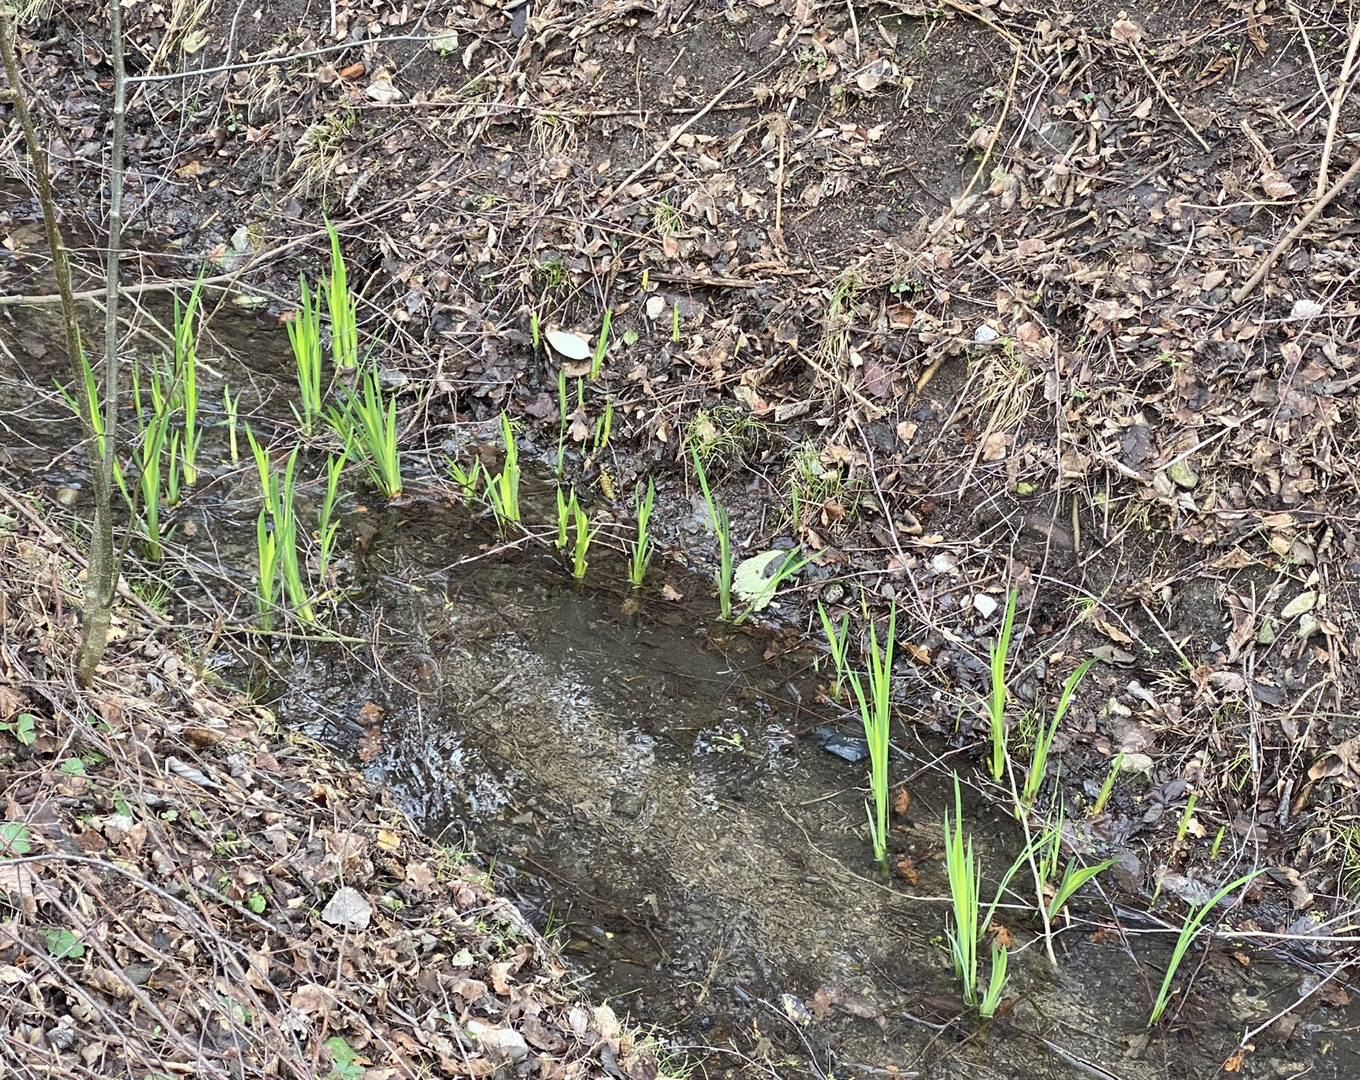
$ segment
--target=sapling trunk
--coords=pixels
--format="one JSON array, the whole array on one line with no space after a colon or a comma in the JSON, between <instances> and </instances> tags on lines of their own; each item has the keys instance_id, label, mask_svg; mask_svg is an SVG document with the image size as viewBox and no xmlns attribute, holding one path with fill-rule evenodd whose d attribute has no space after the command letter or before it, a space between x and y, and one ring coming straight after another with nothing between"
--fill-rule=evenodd
<instances>
[{"instance_id":1,"label":"sapling trunk","mask_svg":"<svg viewBox=\"0 0 1360 1080\"><path fill-rule=\"evenodd\" d=\"M110 178L109 233L107 264L105 331L106 360L102 432L95 415L96 404L86 395L75 395L82 403L81 422L91 464L94 506L77 671L79 682L88 686L107 643L116 576L111 507L118 379L117 342L118 257L121 243L125 93L125 76L122 48L121 8L116 3L110 6L112 55L115 92ZM84 386L84 362L68 253L62 238L44 152L25 99L15 52L16 28L10 13L0 8L0 52L9 85L9 97L15 109L34 170L34 178L61 304L66 350L76 386Z\"/></svg>"}]
</instances>

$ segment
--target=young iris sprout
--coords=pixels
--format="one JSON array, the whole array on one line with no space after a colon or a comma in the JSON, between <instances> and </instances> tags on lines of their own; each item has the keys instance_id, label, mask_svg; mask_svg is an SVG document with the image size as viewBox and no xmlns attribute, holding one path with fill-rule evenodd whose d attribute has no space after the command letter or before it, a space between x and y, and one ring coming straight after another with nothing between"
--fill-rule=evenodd
<instances>
[{"instance_id":1,"label":"young iris sprout","mask_svg":"<svg viewBox=\"0 0 1360 1080\"><path fill-rule=\"evenodd\" d=\"M505 453L502 471L488 483L487 493L499 529L503 534L507 523L517 525L522 521L519 500L520 468L518 464L518 448L508 414L502 412L501 424Z\"/></svg>"},{"instance_id":2,"label":"young iris sprout","mask_svg":"<svg viewBox=\"0 0 1360 1080\"><path fill-rule=\"evenodd\" d=\"M559 423L559 438L556 463L556 475L559 480L563 476L565 444L568 427L568 401L566 375L565 368L559 368L558 377Z\"/></svg>"},{"instance_id":3,"label":"young iris sprout","mask_svg":"<svg viewBox=\"0 0 1360 1080\"><path fill-rule=\"evenodd\" d=\"M1052 744L1060 723L1069 707L1076 689L1091 666L1095 662L1093 658L1084 662L1073 671L1065 683L1051 723L1046 728L1040 718L1035 743L1032 748L1029 766L1021 795L1021 807L1028 808L1033 806L1046 774L1047 763Z\"/></svg>"},{"instance_id":4,"label":"young iris sprout","mask_svg":"<svg viewBox=\"0 0 1360 1080\"><path fill-rule=\"evenodd\" d=\"M1121 750L1112 761L1110 769L1103 783L1096 800L1089 811L1092 817L1099 816L1104 810L1112 793L1113 787L1121 768L1125 753Z\"/></svg>"},{"instance_id":5,"label":"young iris sprout","mask_svg":"<svg viewBox=\"0 0 1360 1080\"><path fill-rule=\"evenodd\" d=\"M354 444L364 455L365 465L371 479L388 498L397 498L403 491L398 445L398 435L395 393L388 398L384 393L378 371L371 367L362 374L360 389L346 391L343 410L331 410L329 421L347 445Z\"/></svg>"},{"instance_id":6,"label":"young iris sprout","mask_svg":"<svg viewBox=\"0 0 1360 1080\"><path fill-rule=\"evenodd\" d=\"M595 432L595 448L596 454L608 445L612 426L614 407L612 398L606 398L604 411L597 422Z\"/></svg>"},{"instance_id":7,"label":"young iris sprout","mask_svg":"<svg viewBox=\"0 0 1360 1080\"><path fill-rule=\"evenodd\" d=\"M629 580L634 588L642 586L645 573L654 555L654 543L649 531L649 522L654 503L655 493L653 480L649 478L645 497L635 490L635 503L638 526L637 537L632 546L629 562Z\"/></svg>"},{"instance_id":8,"label":"young iris sprout","mask_svg":"<svg viewBox=\"0 0 1360 1080\"><path fill-rule=\"evenodd\" d=\"M326 489L317 517L317 578L323 585L327 578L339 524L334 518L334 511L339 498L338 489L340 476L346 463L350 447L346 445L338 454L332 454L327 456Z\"/></svg>"},{"instance_id":9,"label":"young iris sprout","mask_svg":"<svg viewBox=\"0 0 1360 1080\"><path fill-rule=\"evenodd\" d=\"M286 327L295 362L297 379L300 392L301 412L294 405L294 412L304 433L308 435L312 434L315 421L323 415L322 358L320 315L321 287L314 298L305 278L299 273L300 301L293 318L287 322Z\"/></svg>"},{"instance_id":10,"label":"young iris sprout","mask_svg":"<svg viewBox=\"0 0 1360 1080\"><path fill-rule=\"evenodd\" d=\"M573 576L579 580L584 579L587 569L587 554L591 544L603 526L598 525L590 529L587 514L577 503L573 505L575 535L575 542L573 556Z\"/></svg>"},{"instance_id":11,"label":"young iris sprout","mask_svg":"<svg viewBox=\"0 0 1360 1080\"><path fill-rule=\"evenodd\" d=\"M145 530L144 553L150 561L159 562L163 554L160 515L162 468L161 457L166 445L170 409L165 396L159 367L153 361L149 386L152 406L149 420L144 407L138 365L132 368L133 396L139 437L135 452L136 461L139 469L138 492L142 505ZM129 506L135 511L133 500L129 497ZM129 495L124 484L125 497Z\"/></svg>"},{"instance_id":12,"label":"young iris sprout","mask_svg":"<svg viewBox=\"0 0 1360 1080\"><path fill-rule=\"evenodd\" d=\"M719 544L719 567L716 576L719 593L721 618L726 621L732 621L732 587L734 570L729 521L725 508L712 494L705 472L696 450L691 445L691 455L710 516L710 522L717 536Z\"/></svg>"},{"instance_id":13,"label":"young iris sprout","mask_svg":"<svg viewBox=\"0 0 1360 1080\"><path fill-rule=\"evenodd\" d=\"M481 459L474 457L471 467L465 469L456 460L450 459L447 464L448 472L464 502L469 502L477 496L482 476Z\"/></svg>"},{"instance_id":14,"label":"young iris sprout","mask_svg":"<svg viewBox=\"0 0 1360 1080\"><path fill-rule=\"evenodd\" d=\"M261 599L269 609L276 604L276 591L272 583L277 573L279 588L299 617L308 623L315 620L309 600L309 590L305 581L299 549L296 510L296 483L295 474L299 448L296 444L292 449L282 474L274 470L267 451L256 440L251 430L247 425L247 435L257 467L264 500L262 518L267 515L273 542L270 551L260 546ZM270 589L268 593L263 590L266 560L270 563ZM257 541L261 531L257 524Z\"/></svg>"},{"instance_id":15,"label":"young iris sprout","mask_svg":"<svg viewBox=\"0 0 1360 1080\"><path fill-rule=\"evenodd\" d=\"M329 278L322 283L321 288L325 293L331 328L331 346L333 361L337 369L357 368L359 359L357 329L357 307L347 285L347 272L337 233L333 225L328 221L327 226L331 247L331 272Z\"/></svg>"},{"instance_id":16,"label":"young iris sprout","mask_svg":"<svg viewBox=\"0 0 1360 1080\"><path fill-rule=\"evenodd\" d=\"M564 498L562 490L559 486L556 490L557 520L557 537L555 545L558 551L564 551L568 543L568 530L575 518L578 505L575 489L571 489L569 500Z\"/></svg>"},{"instance_id":17,"label":"young iris sprout","mask_svg":"<svg viewBox=\"0 0 1360 1080\"><path fill-rule=\"evenodd\" d=\"M597 380L607 351L612 313L612 309L606 309L603 319L602 326L593 356L589 377L591 381Z\"/></svg>"},{"instance_id":18,"label":"young iris sprout","mask_svg":"<svg viewBox=\"0 0 1360 1080\"><path fill-rule=\"evenodd\" d=\"M1007 750L1007 733L1005 725L1005 709L1008 695L1006 683L1006 663L1013 626L1018 593L1013 589L1009 596L1002 626L997 639L990 648L991 688L988 706L992 747L991 771L993 780L999 783L1004 775Z\"/></svg>"},{"instance_id":19,"label":"young iris sprout","mask_svg":"<svg viewBox=\"0 0 1360 1080\"><path fill-rule=\"evenodd\" d=\"M848 653L849 613L844 613L838 630L820 601L818 601L818 611L836 671L836 678L833 691L833 698L839 699L842 687L849 672Z\"/></svg>"},{"instance_id":20,"label":"young iris sprout","mask_svg":"<svg viewBox=\"0 0 1360 1080\"><path fill-rule=\"evenodd\" d=\"M960 788L957 773L955 778L955 806L953 824L947 810L944 817L944 851L953 911L953 927L946 930L957 978L961 981L964 1001L969 1006L979 1004L978 991L981 985L978 967L979 944L985 936L1001 898L1011 878L1023 863L1030 851L1023 852L1006 873L984 918L981 912L981 873L975 857L971 835L966 838L963 830ZM981 1002L980 1011L984 1017L994 1015L1007 979L1008 958L1005 948L994 942L989 980Z\"/></svg>"},{"instance_id":21,"label":"young iris sprout","mask_svg":"<svg viewBox=\"0 0 1360 1080\"><path fill-rule=\"evenodd\" d=\"M197 423L199 401L197 384L196 341L197 334L196 321L203 285L203 279L201 274L182 311L177 294L174 299L174 349L172 375L179 399L184 403L184 427L180 447L180 454L183 477L186 486L192 486L197 480L197 455L202 436Z\"/></svg>"},{"instance_id":22,"label":"young iris sprout","mask_svg":"<svg viewBox=\"0 0 1360 1080\"><path fill-rule=\"evenodd\" d=\"M238 414L240 394L239 390L233 399L228 386L223 386L223 400L227 418L229 438L229 453L231 462L235 463L239 460L238 441Z\"/></svg>"},{"instance_id":23,"label":"young iris sprout","mask_svg":"<svg viewBox=\"0 0 1360 1080\"><path fill-rule=\"evenodd\" d=\"M858 704L869 750L871 767L870 778L873 807L866 806L875 860L881 866L886 866L888 822L888 764L891 711L890 699L896 616L895 600L891 610L886 640L880 653L875 625L865 609L870 635L866 675L868 686L867 693L858 672L849 671L849 683Z\"/></svg>"},{"instance_id":24,"label":"young iris sprout","mask_svg":"<svg viewBox=\"0 0 1360 1080\"><path fill-rule=\"evenodd\" d=\"M1148 1022L1149 1027L1155 1026L1163 1015L1170 999L1171 983L1186 953L1196 937L1207 914L1232 891L1247 884L1260 874L1266 871L1262 868L1238 878L1223 887L1204 904L1190 909L1180 932Z\"/></svg>"}]
</instances>

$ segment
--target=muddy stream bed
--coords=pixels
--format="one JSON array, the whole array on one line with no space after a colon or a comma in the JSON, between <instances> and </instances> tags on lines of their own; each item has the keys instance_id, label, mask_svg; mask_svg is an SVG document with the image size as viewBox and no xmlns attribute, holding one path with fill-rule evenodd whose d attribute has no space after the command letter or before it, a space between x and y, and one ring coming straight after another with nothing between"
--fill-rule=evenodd
<instances>
[{"instance_id":1,"label":"muddy stream bed","mask_svg":"<svg viewBox=\"0 0 1360 1080\"><path fill-rule=\"evenodd\" d=\"M895 818L896 846L912 860L916 882L875 873L863 824L867 763L854 761L858 721L821 698L811 651L768 661L769 636L716 622L710 583L668 562L655 564L647 590L629 595L621 559L600 553L583 588L541 548L488 557L494 534L460 507L427 492L388 506L370 495L347 500L344 535L352 587L339 628L377 648L291 643L252 666L221 649L219 670L272 705L283 724L316 737L395 790L423 828L482 861L539 928L557 937L594 997L677 1036L711 1075L991 1077L1206 1077L1220 1074L1246 1031L1288 1014L1252 1039L1242 1076L1360 1076L1360 1011L1322 994L1291 1010L1330 968L1325 956L1278 957L1231 942L1192 949L1182 970L1196 979L1176 1022L1149 1033L1145 1023L1175 938L1140 899L1107 883L1108 901L1087 888L1059 939L1056 970L1044 958L1019 875L998 919L1015 938L1006 1008L989 1024L962 1010L945 941L948 889L940 853L941 814L952 803L951 764L971 778L967 757L897 724L893 779L913 796L907 814ZM204 481L176 516L185 564L223 575L208 587L249 611L258 484L248 457L229 465L220 426L206 436ZM0 390L9 472L47 495L81 479L63 402L45 389L62 370L35 341L52 338L29 324L10 336ZM248 392L241 410L286 417L286 340L240 319L229 346L248 363L214 359L211 369ZM965 814L983 864L985 898L1019 849L1018 829L965 789ZM551 521L541 492L527 519ZM221 389L203 392L209 422ZM671 583L684 600L662 599L661 582Z\"/></svg>"}]
</instances>

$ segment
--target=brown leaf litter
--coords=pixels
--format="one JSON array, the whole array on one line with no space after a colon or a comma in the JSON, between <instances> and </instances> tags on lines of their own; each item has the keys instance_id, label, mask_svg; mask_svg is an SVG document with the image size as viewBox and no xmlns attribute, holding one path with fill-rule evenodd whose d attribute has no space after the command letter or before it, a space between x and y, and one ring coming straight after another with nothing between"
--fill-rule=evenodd
<instances>
[{"instance_id":1,"label":"brown leaf litter","mask_svg":"<svg viewBox=\"0 0 1360 1080\"><path fill-rule=\"evenodd\" d=\"M656 1058L603 1007L591 1009L548 944L472 865L420 835L389 798L314 742L280 731L269 711L221 693L202 679L168 634L129 624L87 693L74 686L75 594L65 556L11 518L0 536L0 723L5 802L0 834L0 1058L26 1074L53 1076L362 1077L384 1078L525 1076L654 1080Z\"/></svg>"}]
</instances>

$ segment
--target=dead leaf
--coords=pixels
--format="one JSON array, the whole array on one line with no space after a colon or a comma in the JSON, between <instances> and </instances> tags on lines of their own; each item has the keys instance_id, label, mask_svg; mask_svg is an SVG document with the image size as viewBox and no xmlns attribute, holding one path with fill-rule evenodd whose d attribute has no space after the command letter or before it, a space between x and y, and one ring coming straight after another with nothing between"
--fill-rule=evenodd
<instances>
[{"instance_id":1,"label":"dead leaf","mask_svg":"<svg viewBox=\"0 0 1360 1080\"><path fill-rule=\"evenodd\" d=\"M374 75L369 85L365 91L365 96L370 100L383 105L390 104L403 99L404 94L394 86L390 74L380 69Z\"/></svg>"}]
</instances>

